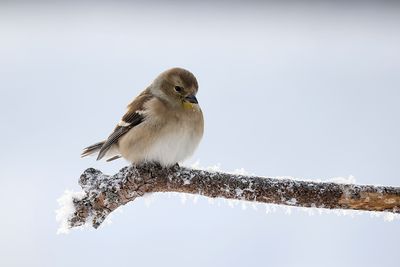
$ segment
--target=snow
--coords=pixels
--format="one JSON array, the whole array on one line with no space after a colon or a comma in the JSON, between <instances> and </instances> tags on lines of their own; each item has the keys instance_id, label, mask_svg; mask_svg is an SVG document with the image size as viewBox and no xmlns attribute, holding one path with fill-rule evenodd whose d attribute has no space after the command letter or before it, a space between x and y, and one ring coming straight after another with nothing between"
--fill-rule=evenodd
<instances>
[{"instance_id":1,"label":"snow","mask_svg":"<svg viewBox=\"0 0 400 267\"><path fill-rule=\"evenodd\" d=\"M148 193L143 196L145 205L149 207L151 203L157 200L155 196L163 195L169 197L176 196L180 199L182 204L188 203L187 199L192 199L191 203L196 204L200 200L205 200L210 204L224 207L224 205L232 208L239 207L243 210L247 210L247 207L252 207L253 211L265 210L266 214L274 213L280 211L285 214L289 215L295 212L299 213L304 212L311 216L315 215L332 214L339 216L348 216L352 217L369 214L371 218L383 218L384 221L390 222L396 220L400 220L400 214L396 214L389 212L376 212L368 211L346 210L335 209L335 210L313 207L309 208L288 206L255 202L239 200L243 195L244 191L253 191L251 182L247 188L242 189L238 188L235 189L235 194L238 199L213 198L209 198L197 195L170 192L166 193ZM75 210L73 199L82 199L85 195L84 191L75 192L66 190L62 196L57 200L59 207L56 211L56 220L60 224L56 234L67 234L70 230L68 220ZM324 181L327 182L332 182L346 184L355 184L356 181L353 175L346 177L335 177ZM212 172L221 171L220 163L204 169ZM239 168L230 173L242 175L249 175L244 168ZM287 205L295 205L298 201L294 198L286 201ZM195 169L200 169L200 165L198 161L189 167ZM282 177L274 177L280 179L287 179L300 180L293 177L286 176ZM190 184L192 177L187 178L189 179L185 179L184 184ZM110 215L103 225L111 223ZM322 182L321 180L315 179L306 181ZM88 218L87 222L91 222L91 218ZM116 209L121 212L123 209ZM230 187L225 189L230 191ZM303 182L307 179L301 179Z\"/></svg>"},{"instance_id":2,"label":"snow","mask_svg":"<svg viewBox=\"0 0 400 267\"><path fill-rule=\"evenodd\" d=\"M233 174L244 175L249 175L244 168L237 168L239 169L235 169L233 172Z\"/></svg>"},{"instance_id":3,"label":"snow","mask_svg":"<svg viewBox=\"0 0 400 267\"><path fill-rule=\"evenodd\" d=\"M68 222L69 218L74 214L75 208L73 203L73 199L81 199L85 196L85 192L81 191L77 192L66 190L62 196L58 199L57 200L59 207L56 211L56 220L59 224L59 227L57 231L57 234L66 234L69 232L70 228Z\"/></svg>"},{"instance_id":4,"label":"snow","mask_svg":"<svg viewBox=\"0 0 400 267\"><path fill-rule=\"evenodd\" d=\"M292 207L288 206L285 206L284 209L284 213L287 215L291 215L292 213Z\"/></svg>"},{"instance_id":5,"label":"snow","mask_svg":"<svg viewBox=\"0 0 400 267\"><path fill-rule=\"evenodd\" d=\"M182 205L183 203L184 205L187 201L187 194L183 193L181 194L180 195Z\"/></svg>"},{"instance_id":6,"label":"snow","mask_svg":"<svg viewBox=\"0 0 400 267\"><path fill-rule=\"evenodd\" d=\"M280 211L290 216L293 212L300 213L306 213L311 216L317 215L332 214L339 216L346 216L354 218L355 216L369 215L374 218L383 218L384 221L390 222L396 220L400 220L400 214L388 212L360 211L356 210L332 209L318 208L314 206L309 208L305 207L301 207L280 205L255 202L233 199L216 198L216 199L199 196L195 199L206 199L208 203L214 205L216 202L218 206L224 204L232 208L239 207L243 210L246 210L248 206L253 207L253 211L262 210L263 206L266 214L273 213ZM288 179L301 181L324 182L332 182L342 184L356 184L356 179L352 174L347 177L335 177L328 179L307 179L289 176L281 176L277 177L265 176L266 177L280 179ZM197 161L188 167L195 169L204 169L210 171L221 171L228 173L239 175L255 175L250 173L249 173L243 168L239 168L232 171L226 171L221 169L221 164L217 164L206 168L200 166L200 161ZM246 189L235 189L235 193L236 197L241 198L245 190L253 190L251 183ZM294 198L293 198L285 202L289 205L295 205L298 201ZM226 190L230 190L228 187Z\"/></svg>"},{"instance_id":7,"label":"snow","mask_svg":"<svg viewBox=\"0 0 400 267\"><path fill-rule=\"evenodd\" d=\"M297 202L296 198L293 198L287 201L285 202L289 205L295 205Z\"/></svg>"},{"instance_id":8,"label":"snow","mask_svg":"<svg viewBox=\"0 0 400 267\"><path fill-rule=\"evenodd\" d=\"M154 193L147 193L143 195L142 198L144 201L146 207L150 207L150 205L156 201L156 194Z\"/></svg>"},{"instance_id":9,"label":"snow","mask_svg":"<svg viewBox=\"0 0 400 267\"><path fill-rule=\"evenodd\" d=\"M218 163L212 166L206 167L201 167L199 159L192 164L188 165L182 165L189 168L197 170L206 170L212 172L216 172L221 171L221 165L222 164Z\"/></svg>"},{"instance_id":10,"label":"snow","mask_svg":"<svg viewBox=\"0 0 400 267\"><path fill-rule=\"evenodd\" d=\"M383 215L384 222L385 221L390 222L396 219L397 220L399 220L400 219L400 215L398 214L396 214L388 212L384 212Z\"/></svg>"},{"instance_id":11,"label":"snow","mask_svg":"<svg viewBox=\"0 0 400 267\"><path fill-rule=\"evenodd\" d=\"M236 188L235 190L235 194L237 198L241 198L243 194L243 190L239 188Z\"/></svg>"},{"instance_id":12,"label":"snow","mask_svg":"<svg viewBox=\"0 0 400 267\"><path fill-rule=\"evenodd\" d=\"M356 182L356 180L354 176L351 175L346 178L347 177L334 177L330 179L326 180L329 182L331 182L343 184L355 184Z\"/></svg>"},{"instance_id":13,"label":"snow","mask_svg":"<svg viewBox=\"0 0 400 267\"><path fill-rule=\"evenodd\" d=\"M75 211L75 208L73 202L74 199L80 200L86 195L84 191L74 192L69 190L65 190L63 195L59 198L57 200L59 207L56 211L56 220L59 224L59 228L57 230L57 234L68 234L71 230L68 221ZM104 221L100 226L100 228L104 227L111 224L113 216L118 213L122 213L123 211L122 207L119 207L106 217ZM78 229L91 228L92 217L90 216L86 219L86 224L84 225L72 228L73 229Z\"/></svg>"}]
</instances>

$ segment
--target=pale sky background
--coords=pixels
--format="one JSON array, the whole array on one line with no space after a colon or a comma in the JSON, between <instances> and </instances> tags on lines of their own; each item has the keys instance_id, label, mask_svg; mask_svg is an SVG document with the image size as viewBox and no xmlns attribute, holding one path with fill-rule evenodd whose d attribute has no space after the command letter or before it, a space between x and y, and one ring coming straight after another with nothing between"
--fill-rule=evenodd
<instances>
[{"instance_id":1,"label":"pale sky background","mask_svg":"<svg viewBox=\"0 0 400 267\"><path fill-rule=\"evenodd\" d=\"M341 216L334 214L312 215L294 208L289 216L283 208L267 215L265 205L243 209L239 205L233 208L220 200L211 205L205 197L194 203L190 199L183 205L179 196L156 195L149 206L140 198L113 215L111 224L97 230L78 230L66 235L56 235L58 226L55 220L56 201L66 189L79 190L78 179L84 168L95 167L113 174L127 163L122 161L107 163L78 158L82 148L106 137L124 112L126 105L163 70L176 66L187 68L197 76L200 86L198 98L205 115L205 135L200 147L188 164L198 161L205 167L220 164L222 171L242 168L251 173L267 176L292 176L300 178L326 180L333 177L353 175L358 183L400 186L400 6L390 2L343 1L336 5L314 1L283 4L237 1L233 4L208 2L201 4L177 2L163 4L155 1L139 4L130 4L126 1L111 4L91 2L19 4L0 2L0 94L1 152L0 200L2 207L0 223L0 266L256 266L399 266L400 219L390 222L369 215Z\"/></svg>"}]
</instances>

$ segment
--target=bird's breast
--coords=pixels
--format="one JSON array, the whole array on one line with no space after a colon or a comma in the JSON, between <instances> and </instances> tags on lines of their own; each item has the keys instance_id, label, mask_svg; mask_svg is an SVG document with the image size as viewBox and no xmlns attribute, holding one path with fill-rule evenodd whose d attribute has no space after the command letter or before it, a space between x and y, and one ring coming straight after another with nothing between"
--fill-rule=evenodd
<instances>
[{"instance_id":1,"label":"bird's breast","mask_svg":"<svg viewBox=\"0 0 400 267\"><path fill-rule=\"evenodd\" d=\"M193 154L199 143L203 134L203 118L200 109L199 113L189 114L182 116L172 116L167 120L153 120L149 118L139 125L130 130L121 140L119 147L122 156L133 163L139 163L145 161L157 162L165 166L169 166L184 160Z\"/></svg>"}]
</instances>

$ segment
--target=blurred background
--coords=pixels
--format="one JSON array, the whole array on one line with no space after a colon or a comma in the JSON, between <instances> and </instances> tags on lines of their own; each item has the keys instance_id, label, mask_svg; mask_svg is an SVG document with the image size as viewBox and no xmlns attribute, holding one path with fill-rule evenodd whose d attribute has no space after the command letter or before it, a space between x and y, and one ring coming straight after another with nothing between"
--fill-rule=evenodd
<instances>
[{"instance_id":1,"label":"blurred background","mask_svg":"<svg viewBox=\"0 0 400 267\"><path fill-rule=\"evenodd\" d=\"M354 175L357 183L400 186L400 125L400 5L393 1L294 1L288 2L236 1L204 2L176 1L109 1L21 2L1 1L0 6L0 96L1 148L0 201L3 207L0 222L0 266L129 266L250 266L261 265L286 266L398 266L400 220L389 222L366 213L352 217L326 213L313 215L294 208L290 215L284 207L267 214L268 205L231 206L221 200L211 203L201 196L196 203L190 199L183 204L180 196L152 195L150 206L145 199L138 199L113 215L111 224L96 230L76 230L67 235L56 235L58 225L55 219L56 201L66 189L79 191L78 179L84 168L95 167L111 175L128 163L123 161L106 163L79 157L82 148L106 137L123 114L126 105L162 71L175 66L187 68L197 76L200 86L198 98L205 115L205 135L199 149L186 166L198 161L203 168L219 164L221 170L230 171L243 167L249 173L267 176L291 176L299 178L327 180L333 177Z\"/></svg>"}]
</instances>

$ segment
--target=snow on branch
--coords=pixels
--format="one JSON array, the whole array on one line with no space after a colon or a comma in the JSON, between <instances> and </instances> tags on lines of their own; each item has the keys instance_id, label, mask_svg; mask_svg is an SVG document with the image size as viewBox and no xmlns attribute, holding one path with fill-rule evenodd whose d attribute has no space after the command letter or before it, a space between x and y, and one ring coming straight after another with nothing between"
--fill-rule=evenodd
<instances>
[{"instance_id":1,"label":"snow on branch","mask_svg":"<svg viewBox=\"0 0 400 267\"><path fill-rule=\"evenodd\" d=\"M346 209L372 211L383 211L395 213L400 213L400 187L344 184L313 182L288 179L278 179L191 169L176 165L167 169L154 164L145 164L138 166L126 166L113 176L105 175L101 171L90 168L84 171L80 178L79 183L84 191L75 194L69 193L62 199L63 205L67 206L61 209L68 214L58 214L60 220L64 220L64 227L71 228L91 223L94 228L98 228L108 215L117 208L147 193L154 192L178 192L201 195L213 198L223 198L285 205L301 207L313 207L331 209ZM73 205L68 206L68 201Z\"/></svg>"}]
</instances>

